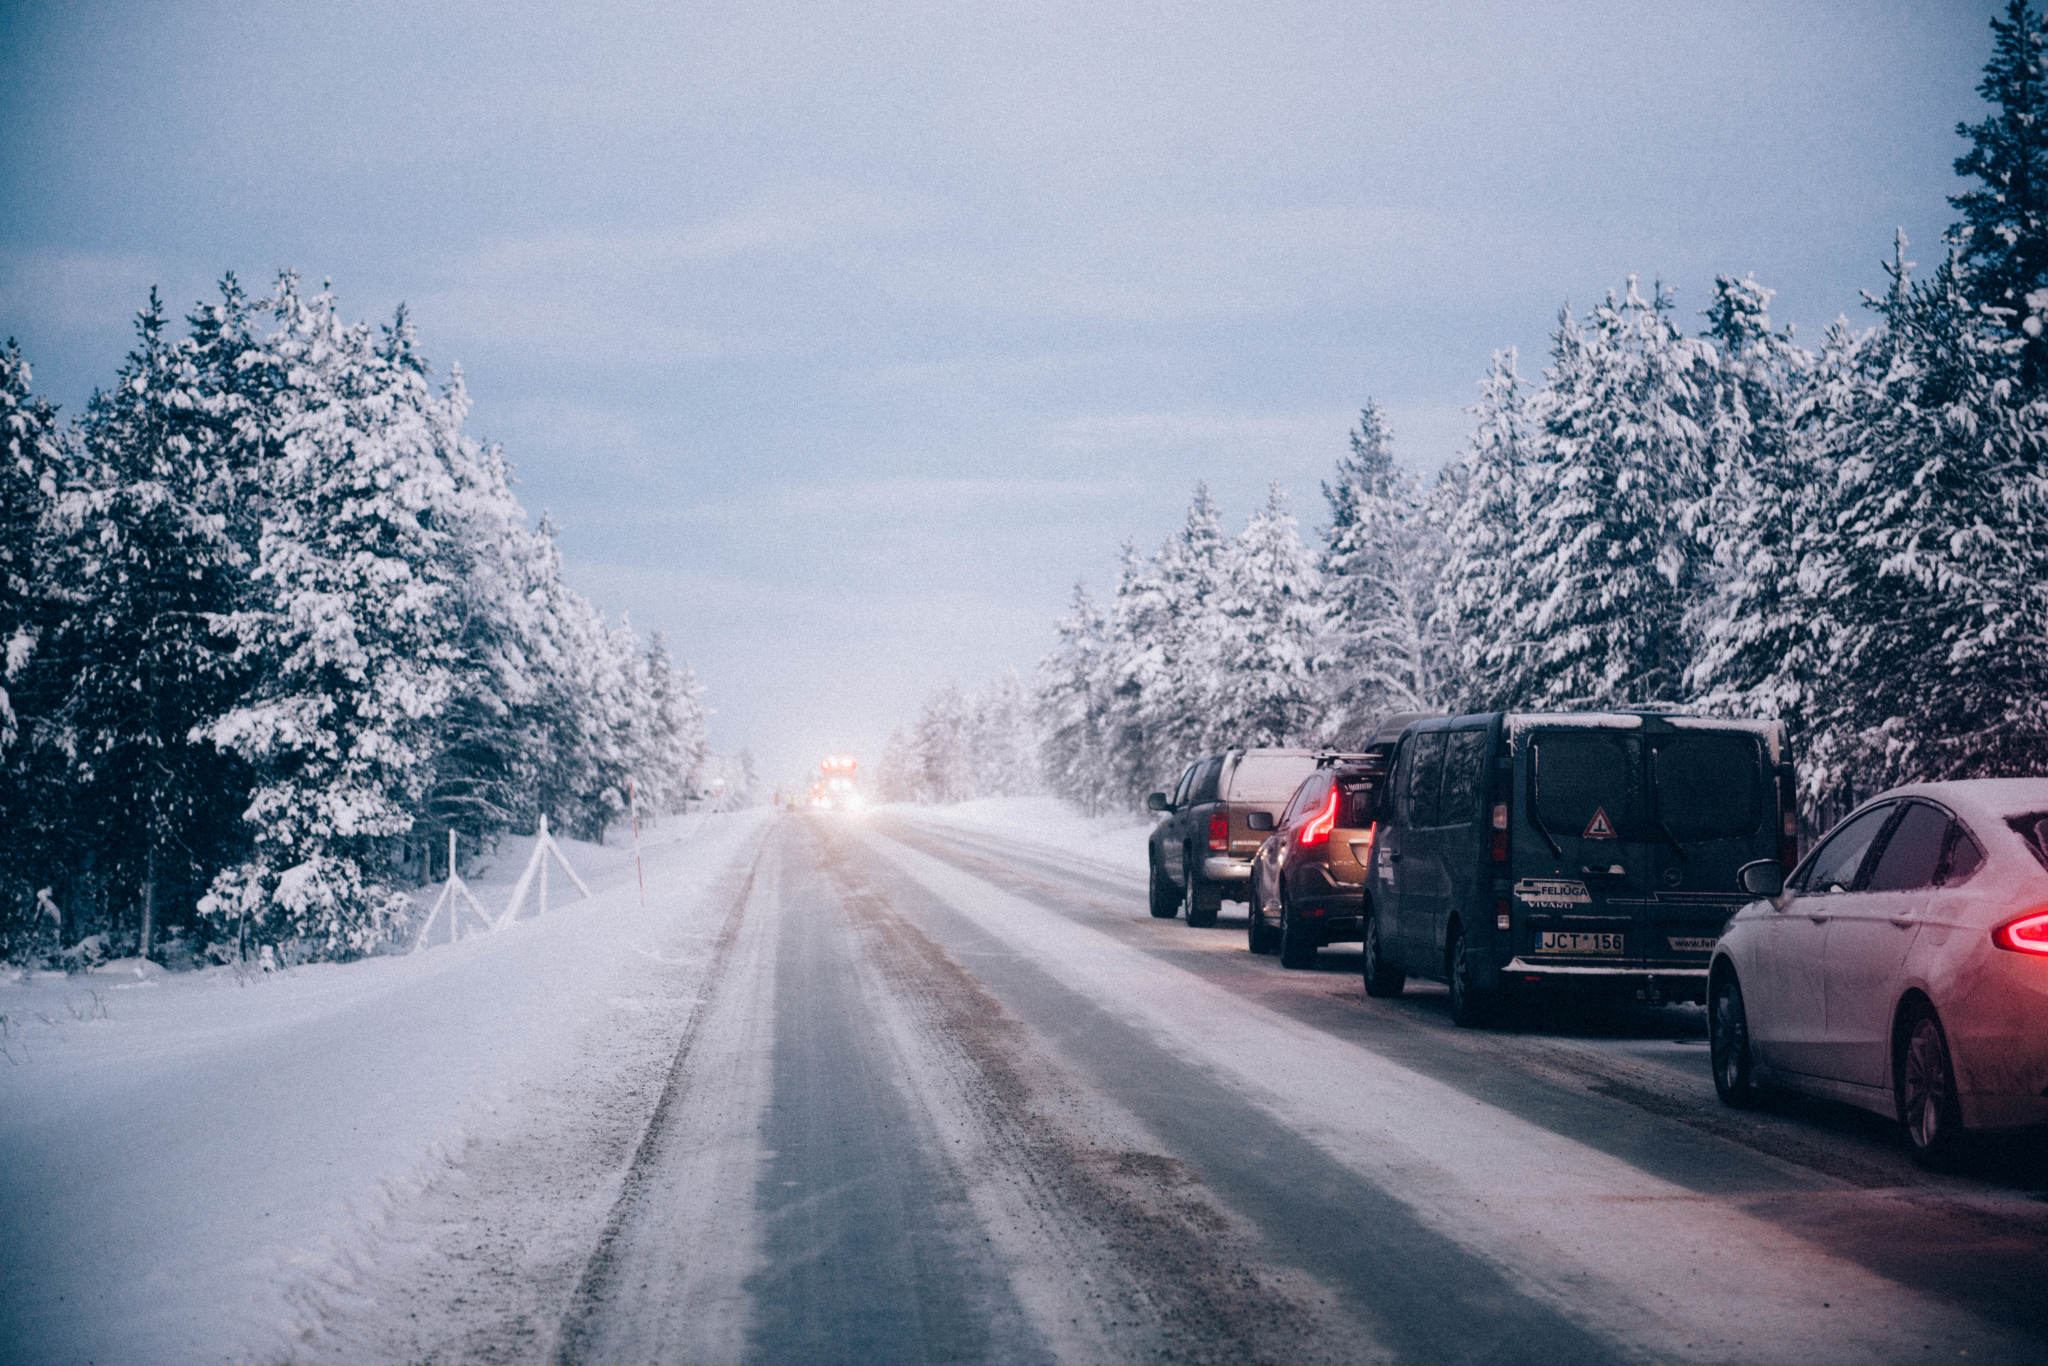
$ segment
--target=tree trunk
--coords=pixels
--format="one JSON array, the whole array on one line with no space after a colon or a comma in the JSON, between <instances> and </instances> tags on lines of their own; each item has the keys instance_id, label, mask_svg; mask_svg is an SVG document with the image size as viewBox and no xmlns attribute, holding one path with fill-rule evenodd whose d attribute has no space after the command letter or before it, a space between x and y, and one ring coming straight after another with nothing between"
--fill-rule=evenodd
<instances>
[{"instance_id":1,"label":"tree trunk","mask_svg":"<svg viewBox=\"0 0 2048 1366\"><path fill-rule=\"evenodd\" d=\"M146 850L146 866L142 892L141 924L139 957L146 960L150 957L154 924L154 906L157 888L157 850L153 837Z\"/></svg>"}]
</instances>

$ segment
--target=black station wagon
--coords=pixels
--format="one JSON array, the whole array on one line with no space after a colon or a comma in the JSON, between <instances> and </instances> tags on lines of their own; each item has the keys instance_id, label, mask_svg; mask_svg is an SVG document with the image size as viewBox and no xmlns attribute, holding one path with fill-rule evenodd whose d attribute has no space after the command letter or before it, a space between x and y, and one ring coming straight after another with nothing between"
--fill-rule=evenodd
<instances>
[{"instance_id":1,"label":"black station wagon","mask_svg":"<svg viewBox=\"0 0 2048 1366\"><path fill-rule=\"evenodd\" d=\"M1397 994L1410 974L1448 981L1457 1023L1479 1024L1504 994L1568 990L1604 992L1649 1000L1704 1000L1712 949L1730 915L1748 901L1737 874L1746 862L1776 858L1789 870L1797 858L1793 773L1782 724L1649 712L1471 715L1418 722L1401 735L1372 849L1363 937L1366 992L1377 997Z\"/></svg>"}]
</instances>

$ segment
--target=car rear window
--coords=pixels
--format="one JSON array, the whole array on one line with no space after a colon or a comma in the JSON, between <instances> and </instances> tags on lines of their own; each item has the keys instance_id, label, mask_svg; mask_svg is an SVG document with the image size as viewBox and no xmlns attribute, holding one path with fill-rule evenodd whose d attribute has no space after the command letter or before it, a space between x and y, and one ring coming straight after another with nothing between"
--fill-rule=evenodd
<instances>
[{"instance_id":1,"label":"car rear window","mask_svg":"<svg viewBox=\"0 0 2048 1366\"><path fill-rule=\"evenodd\" d=\"M1339 780L1342 797L1338 823L1342 828L1357 829L1366 827L1378 820L1381 789L1378 777L1354 781Z\"/></svg>"},{"instance_id":2,"label":"car rear window","mask_svg":"<svg viewBox=\"0 0 2048 1366\"><path fill-rule=\"evenodd\" d=\"M1754 835L1764 823L1767 805L1762 747L1755 737L1744 734L1694 733L1659 739L1652 746L1652 785L1656 814L1673 838L1683 843Z\"/></svg>"},{"instance_id":3,"label":"car rear window","mask_svg":"<svg viewBox=\"0 0 2048 1366\"><path fill-rule=\"evenodd\" d=\"M2025 841L2030 851L2044 866L2048 868L2048 813L2036 813L2009 818L2008 823Z\"/></svg>"},{"instance_id":4,"label":"car rear window","mask_svg":"<svg viewBox=\"0 0 2048 1366\"><path fill-rule=\"evenodd\" d=\"M1532 778L1535 812L1554 838L1579 837L1594 826L1596 815L1603 813L1609 826L1622 838L1636 837L1631 829L1637 776L1635 757L1640 745L1634 738L1594 732L1545 732L1532 738Z\"/></svg>"},{"instance_id":5,"label":"car rear window","mask_svg":"<svg viewBox=\"0 0 2048 1366\"><path fill-rule=\"evenodd\" d=\"M1230 800L1265 803L1286 801L1317 767L1313 756L1278 756L1249 754L1238 761L1230 783Z\"/></svg>"}]
</instances>

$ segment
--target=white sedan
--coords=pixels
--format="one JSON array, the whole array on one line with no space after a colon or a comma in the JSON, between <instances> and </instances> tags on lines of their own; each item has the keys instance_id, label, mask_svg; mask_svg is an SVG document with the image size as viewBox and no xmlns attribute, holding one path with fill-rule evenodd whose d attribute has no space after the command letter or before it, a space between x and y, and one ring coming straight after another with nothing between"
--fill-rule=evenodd
<instances>
[{"instance_id":1,"label":"white sedan","mask_svg":"<svg viewBox=\"0 0 2048 1366\"><path fill-rule=\"evenodd\" d=\"M2048 1124L2048 779L1986 779L1908 785L1874 797L1837 825L1787 880L1776 862L1752 863L1741 870L1745 890L1760 897L1730 920L1714 951L1709 982L1712 1061L1717 1092L1731 1106L1754 1104L1760 1083L1774 1083L1897 1116L1916 1158L1934 1165L1949 1155L1962 1131Z\"/></svg>"}]
</instances>

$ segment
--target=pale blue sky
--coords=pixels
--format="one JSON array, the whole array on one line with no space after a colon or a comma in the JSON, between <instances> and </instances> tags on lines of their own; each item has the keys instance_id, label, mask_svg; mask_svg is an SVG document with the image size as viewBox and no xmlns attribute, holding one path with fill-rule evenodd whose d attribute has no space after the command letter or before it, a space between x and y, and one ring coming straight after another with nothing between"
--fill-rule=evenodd
<instances>
[{"instance_id":1,"label":"pale blue sky","mask_svg":"<svg viewBox=\"0 0 2048 1366\"><path fill-rule=\"evenodd\" d=\"M751 746L777 778L844 748L871 760L932 684L1031 668L1077 575L1106 592L1123 538L1150 545L1178 523L1194 481L1208 479L1236 525L1280 478L1304 522L1366 396L1387 406L1406 459L1432 469L1456 452L1490 351L1513 343L1534 373L1559 304L1592 302L1629 272L1662 277L1696 310L1718 272L1751 272L1780 291L1774 315L1812 334L1877 287L1895 226L1937 260L1960 118L1975 118L1991 3L1770 3L1104 4L201 4L0 4L0 333L20 338L43 391L73 410L115 371L152 282L181 310L230 268L259 292L281 266L333 281L351 315L381 317L405 300L436 363L463 362L476 403L472 430L509 448L530 511L554 511L575 585L602 605L667 632L709 685L719 747Z\"/></svg>"}]
</instances>

